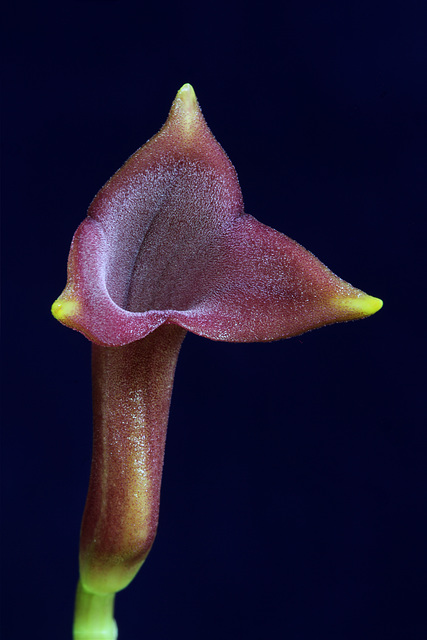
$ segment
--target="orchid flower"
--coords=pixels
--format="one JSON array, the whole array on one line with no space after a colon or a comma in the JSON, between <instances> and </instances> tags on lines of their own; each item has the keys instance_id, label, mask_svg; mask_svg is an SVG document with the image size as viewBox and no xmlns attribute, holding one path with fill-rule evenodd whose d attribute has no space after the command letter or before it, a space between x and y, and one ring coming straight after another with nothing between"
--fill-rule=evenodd
<instances>
[{"instance_id":1,"label":"orchid flower","mask_svg":"<svg viewBox=\"0 0 427 640\"><path fill-rule=\"evenodd\" d=\"M113 617L114 594L128 585L148 555L156 534L166 430L175 368L180 347L187 330L214 340L246 342L276 340L290 337L324 325L366 317L380 309L383 303L344 282L299 244L244 213L242 196L234 167L209 130L190 84L184 85L177 94L164 127L126 162L98 193L73 238L68 263L68 281L64 291L51 307L55 318L92 340L94 431L92 468L80 539L80 578L77 591L74 630L75 639L117 638L117 628Z\"/></svg>"}]
</instances>

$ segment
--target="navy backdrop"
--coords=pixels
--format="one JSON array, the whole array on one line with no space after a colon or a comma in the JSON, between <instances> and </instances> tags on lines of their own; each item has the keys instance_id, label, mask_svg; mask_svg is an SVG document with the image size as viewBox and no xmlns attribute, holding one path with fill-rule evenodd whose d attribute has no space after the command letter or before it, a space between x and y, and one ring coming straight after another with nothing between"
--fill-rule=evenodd
<instances>
[{"instance_id":1,"label":"navy backdrop","mask_svg":"<svg viewBox=\"0 0 427 640\"><path fill-rule=\"evenodd\" d=\"M425 245L427 97L427 10L424 2L316 1L290 0L281 3L195 2L68 1L15 2L3 11L4 85L3 134L3 337L4 369L2 571L3 604L2 639L69 639L77 571L78 535L89 475L91 438L90 345L81 335L64 328L50 316L50 305L65 285L66 261L71 238L94 194L131 153L162 126L178 87L191 81L209 125L238 170L247 212L301 242L344 279L385 301L383 311L366 321L331 327L287 341L264 345L227 345L187 335L180 355L170 417L158 536L148 560L133 584L116 599L121 640L215 639L360 640L417 640L426 637L426 436L422 417L424 387L420 367L424 344L422 251Z\"/></svg>"}]
</instances>

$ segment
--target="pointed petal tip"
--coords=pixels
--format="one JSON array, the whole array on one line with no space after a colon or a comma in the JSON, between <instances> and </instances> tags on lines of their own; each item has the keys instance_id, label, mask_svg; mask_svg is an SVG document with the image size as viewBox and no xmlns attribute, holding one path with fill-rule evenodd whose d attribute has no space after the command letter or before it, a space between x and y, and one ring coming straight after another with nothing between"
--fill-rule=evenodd
<instances>
[{"instance_id":1,"label":"pointed petal tip","mask_svg":"<svg viewBox=\"0 0 427 640\"><path fill-rule=\"evenodd\" d=\"M203 119L194 89L191 84L187 83L181 87L177 93L170 112L169 121L173 121L178 128L185 139L187 138L191 139L194 132Z\"/></svg>"},{"instance_id":2,"label":"pointed petal tip","mask_svg":"<svg viewBox=\"0 0 427 640\"><path fill-rule=\"evenodd\" d=\"M194 89L190 83L185 83L179 90L177 93L177 97L184 99L188 98L193 99L191 100L196 99L196 97Z\"/></svg>"},{"instance_id":3,"label":"pointed petal tip","mask_svg":"<svg viewBox=\"0 0 427 640\"><path fill-rule=\"evenodd\" d=\"M190 115L195 113L199 111L198 101L194 90L191 84L186 83L178 91L174 102L180 110Z\"/></svg>"},{"instance_id":4,"label":"pointed petal tip","mask_svg":"<svg viewBox=\"0 0 427 640\"><path fill-rule=\"evenodd\" d=\"M52 304L51 311L53 316L59 321L67 325L67 320L77 315L80 306L78 301L73 299L64 300L59 298Z\"/></svg>"},{"instance_id":5,"label":"pointed petal tip","mask_svg":"<svg viewBox=\"0 0 427 640\"><path fill-rule=\"evenodd\" d=\"M336 307L338 307L349 313L354 319L366 317L373 315L382 308L383 302L381 299L362 293L356 297L339 298L334 301Z\"/></svg>"}]
</instances>

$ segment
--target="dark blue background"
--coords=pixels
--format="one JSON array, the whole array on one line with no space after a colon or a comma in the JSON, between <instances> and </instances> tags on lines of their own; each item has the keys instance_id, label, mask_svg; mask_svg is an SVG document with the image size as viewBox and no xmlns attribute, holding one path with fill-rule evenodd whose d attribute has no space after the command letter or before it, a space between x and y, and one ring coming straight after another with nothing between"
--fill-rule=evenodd
<instances>
[{"instance_id":1,"label":"dark blue background","mask_svg":"<svg viewBox=\"0 0 427 640\"><path fill-rule=\"evenodd\" d=\"M346 280L385 301L384 309L370 320L327 328L289 341L265 345L227 345L188 335L180 355L171 410L158 537L147 561L134 583L116 598L120 640L212 639L361 640L417 640L426 637L426 447L422 353L425 343L425 233L427 158L427 11L425 2L315 1L294 0L272 3L85 1L54 2L12 3L4 10L3 209L3 309L4 387L2 544L4 605L2 639L69 639L77 570L78 534L89 474L91 437L90 346L81 335L65 329L50 316L50 305L63 288L69 243L94 194L129 155L162 126L177 89L185 82L192 82L209 125L238 170L247 212L301 242Z\"/></svg>"}]
</instances>

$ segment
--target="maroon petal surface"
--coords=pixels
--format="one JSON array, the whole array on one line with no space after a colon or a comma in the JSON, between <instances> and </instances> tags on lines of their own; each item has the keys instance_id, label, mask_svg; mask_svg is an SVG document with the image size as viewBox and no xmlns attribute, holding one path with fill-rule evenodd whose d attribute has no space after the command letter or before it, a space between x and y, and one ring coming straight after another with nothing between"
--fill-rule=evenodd
<instances>
[{"instance_id":1,"label":"maroon petal surface","mask_svg":"<svg viewBox=\"0 0 427 640\"><path fill-rule=\"evenodd\" d=\"M261 341L289 337L323 325L367 316L379 309L382 302L352 287L333 274L309 252L285 236L265 226L244 213L242 197L236 173L230 161L207 127L191 85L184 85L176 97L167 120L161 131L137 151L100 191L90 206L88 214L74 236L69 258L67 288L53 306L53 314L65 324L80 331L98 345L123 345L142 338L164 323L175 323L198 334L217 340L238 341Z\"/></svg>"}]
</instances>

